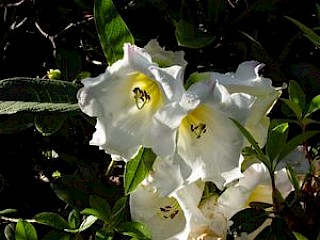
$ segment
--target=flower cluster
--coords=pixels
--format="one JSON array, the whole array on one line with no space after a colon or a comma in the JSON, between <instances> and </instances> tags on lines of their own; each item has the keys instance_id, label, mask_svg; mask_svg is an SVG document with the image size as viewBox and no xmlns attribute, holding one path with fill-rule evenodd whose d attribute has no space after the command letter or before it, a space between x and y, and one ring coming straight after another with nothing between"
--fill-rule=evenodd
<instances>
[{"instance_id":1,"label":"flower cluster","mask_svg":"<svg viewBox=\"0 0 320 240\"><path fill-rule=\"evenodd\" d=\"M254 61L247 61L240 64L235 72L226 74L211 72L194 73L186 80L184 74L187 64L182 51L175 52L163 50L156 40L151 40L143 49L130 44L124 44L124 57L108 67L104 73L95 78L88 78L82 81L84 86L78 92L79 106L84 113L97 118L96 129L90 144L98 146L113 156L128 161L136 156L142 146L151 149L158 156L153 164L153 169L145 180L130 196L130 203L132 219L146 224L152 232L152 239L216 239L225 237L228 221L233 214L245 207L246 202L258 186L269 186L265 176L267 171L262 164L254 164L241 173L242 158L241 149L248 144L231 119L238 121L252 134L261 146L265 144L270 120L267 115L281 93L281 89L273 87L270 79L260 76L259 71L264 65ZM203 200L205 182L212 182L220 190L229 187L221 196Z\"/></svg>"}]
</instances>

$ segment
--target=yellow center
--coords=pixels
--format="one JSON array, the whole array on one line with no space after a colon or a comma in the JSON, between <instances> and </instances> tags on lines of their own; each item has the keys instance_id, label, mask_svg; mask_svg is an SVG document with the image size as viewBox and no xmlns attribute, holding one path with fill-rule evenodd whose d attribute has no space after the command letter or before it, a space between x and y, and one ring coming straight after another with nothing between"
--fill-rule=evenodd
<instances>
[{"instance_id":1,"label":"yellow center","mask_svg":"<svg viewBox=\"0 0 320 240\"><path fill-rule=\"evenodd\" d=\"M163 105L163 98L162 93L157 83L144 74L142 73L136 72L138 73L133 73L130 78L132 82L131 91L132 97L138 110L147 109L153 109L155 110L159 108Z\"/></svg>"},{"instance_id":2,"label":"yellow center","mask_svg":"<svg viewBox=\"0 0 320 240\"><path fill-rule=\"evenodd\" d=\"M205 115L208 114L208 108L204 106L199 106L191 112L186 116L184 118L181 125L180 126L179 131L186 132L184 133L188 132L190 133L197 139L201 138L207 131L208 127L205 121L206 117Z\"/></svg>"}]
</instances>

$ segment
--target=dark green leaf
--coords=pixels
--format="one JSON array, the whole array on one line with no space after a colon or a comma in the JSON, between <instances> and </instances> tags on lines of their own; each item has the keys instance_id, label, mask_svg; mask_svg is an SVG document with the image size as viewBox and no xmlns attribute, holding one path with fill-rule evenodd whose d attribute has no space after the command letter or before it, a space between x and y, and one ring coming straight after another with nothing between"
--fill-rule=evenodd
<instances>
[{"instance_id":1,"label":"dark green leaf","mask_svg":"<svg viewBox=\"0 0 320 240\"><path fill-rule=\"evenodd\" d=\"M55 229L53 230L52 230L44 236L41 240L70 240L74 239L73 235L69 233L66 233Z\"/></svg>"},{"instance_id":2,"label":"dark green leaf","mask_svg":"<svg viewBox=\"0 0 320 240\"><path fill-rule=\"evenodd\" d=\"M126 164L124 176L124 182L125 194L128 194L135 190L135 189L145 178L149 172L150 168L152 165L151 163L155 160L156 156L152 151L152 150L147 148L141 147L137 155Z\"/></svg>"},{"instance_id":3,"label":"dark green leaf","mask_svg":"<svg viewBox=\"0 0 320 240\"><path fill-rule=\"evenodd\" d=\"M291 165L287 165L287 168L286 166L288 177L294 188L297 193L300 189L300 185L298 177L296 171L294 169Z\"/></svg>"},{"instance_id":4,"label":"dark green leaf","mask_svg":"<svg viewBox=\"0 0 320 240\"><path fill-rule=\"evenodd\" d=\"M15 234L15 239L18 240L36 240L38 239L36 230L35 229L32 224L28 222L23 220L19 220L16 225Z\"/></svg>"},{"instance_id":5,"label":"dark green leaf","mask_svg":"<svg viewBox=\"0 0 320 240\"><path fill-rule=\"evenodd\" d=\"M289 126L287 122L281 123L275 123L275 119L271 124L271 129L269 129L267 142L266 145L266 152L271 162L273 163L272 166L275 167L278 160L280 154L286 144L288 133L288 128ZM272 125L277 125L273 128Z\"/></svg>"},{"instance_id":6,"label":"dark green leaf","mask_svg":"<svg viewBox=\"0 0 320 240\"><path fill-rule=\"evenodd\" d=\"M298 105L302 110L305 109L306 101L305 94L303 90L302 90L300 86L296 81L292 80L289 83L288 89L289 95L289 99Z\"/></svg>"},{"instance_id":7,"label":"dark green leaf","mask_svg":"<svg viewBox=\"0 0 320 240\"><path fill-rule=\"evenodd\" d=\"M116 231L124 235L128 236L142 240L150 240L151 238L151 233L144 224L137 222L125 222L116 227Z\"/></svg>"},{"instance_id":8,"label":"dark green leaf","mask_svg":"<svg viewBox=\"0 0 320 240\"><path fill-rule=\"evenodd\" d=\"M56 213L50 212L43 212L34 216L34 219L39 223L47 225L61 230L67 229L69 228L69 224L68 223L63 217Z\"/></svg>"},{"instance_id":9,"label":"dark green leaf","mask_svg":"<svg viewBox=\"0 0 320 240\"><path fill-rule=\"evenodd\" d=\"M266 209L272 207L273 205L268 203L260 202L250 202L249 204L251 208L260 209Z\"/></svg>"},{"instance_id":10,"label":"dark green leaf","mask_svg":"<svg viewBox=\"0 0 320 240\"><path fill-rule=\"evenodd\" d=\"M116 202L113 208L112 209L112 219L114 223L115 224L123 219L122 213L123 213L126 207L127 203L127 197L120 197Z\"/></svg>"},{"instance_id":11,"label":"dark green leaf","mask_svg":"<svg viewBox=\"0 0 320 240\"><path fill-rule=\"evenodd\" d=\"M280 98L292 111L295 115L297 119L301 119L302 115L302 110L298 104L288 99L282 99Z\"/></svg>"},{"instance_id":12,"label":"dark green leaf","mask_svg":"<svg viewBox=\"0 0 320 240\"><path fill-rule=\"evenodd\" d=\"M95 216L105 222L110 223L111 213L111 211L109 203L103 198L99 196L95 195L91 195L89 199L89 203L91 208L97 211L98 215Z\"/></svg>"},{"instance_id":13,"label":"dark green leaf","mask_svg":"<svg viewBox=\"0 0 320 240\"><path fill-rule=\"evenodd\" d=\"M48 114L37 114L35 117L35 121L34 119L36 129L44 136L48 136L56 132L61 128L68 117L68 115L67 114L57 113L50 113L52 114L46 113Z\"/></svg>"},{"instance_id":14,"label":"dark green leaf","mask_svg":"<svg viewBox=\"0 0 320 240\"><path fill-rule=\"evenodd\" d=\"M306 108L306 112L305 116L307 117L309 116L316 111L318 111L320 108L320 95L318 95L314 97L308 104Z\"/></svg>"},{"instance_id":15,"label":"dark green leaf","mask_svg":"<svg viewBox=\"0 0 320 240\"><path fill-rule=\"evenodd\" d=\"M34 126L34 113L26 112L19 112L19 113L7 115L0 115L0 134L10 134L19 132Z\"/></svg>"},{"instance_id":16,"label":"dark green leaf","mask_svg":"<svg viewBox=\"0 0 320 240\"><path fill-rule=\"evenodd\" d=\"M284 17L286 18L292 22L298 27L299 27L302 32L303 30L304 36L305 36L318 47L320 47L320 36L315 33L312 29L306 26L300 22L290 17L286 16Z\"/></svg>"},{"instance_id":17,"label":"dark green leaf","mask_svg":"<svg viewBox=\"0 0 320 240\"><path fill-rule=\"evenodd\" d=\"M306 141L310 138L320 133L320 131L308 131L295 136L295 137L289 140L282 150L279 156L278 161L280 161L291 152L299 145Z\"/></svg>"},{"instance_id":18,"label":"dark green leaf","mask_svg":"<svg viewBox=\"0 0 320 240\"><path fill-rule=\"evenodd\" d=\"M99 229L96 233L96 239L99 240L112 240L113 238L114 232L112 231L109 230L111 229Z\"/></svg>"},{"instance_id":19,"label":"dark green leaf","mask_svg":"<svg viewBox=\"0 0 320 240\"><path fill-rule=\"evenodd\" d=\"M0 215L4 215L14 213L18 212L17 211L16 209L5 209L0 211Z\"/></svg>"},{"instance_id":20,"label":"dark green leaf","mask_svg":"<svg viewBox=\"0 0 320 240\"><path fill-rule=\"evenodd\" d=\"M212 43L215 39L215 37L206 33L202 32L199 30L192 24L184 20L181 20L175 24L175 33L177 41L180 46L182 46L190 48L201 48L206 46Z\"/></svg>"},{"instance_id":21,"label":"dark green leaf","mask_svg":"<svg viewBox=\"0 0 320 240\"><path fill-rule=\"evenodd\" d=\"M63 81L55 80L48 80L32 78L14 78L10 79L5 79L0 81L0 114L11 114L23 111L39 112L42 111L57 111L61 112L72 111L79 111L76 95L80 85Z\"/></svg>"},{"instance_id":22,"label":"dark green leaf","mask_svg":"<svg viewBox=\"0 0 320 240\"><path fill-rule=\"evenodd\" d=\"M257 228L263 224L268 217L268 215L266 211L262 209L251 208L247 208L235 214L230 220L234 223L231 227L233 231L237 231L238 233L245 232L249 234L250 233L257 229Z\"/></svg>"},{"instance_id":23,"label":"dark green leaf","mask_svg":"<svg viewBox=\"0 0 320 240\"><path fill-rule=\"evenodd\" d=\"M114 5L112 0L95 0L94 13L98 34L102 48L109 65L122 58L123 56L123 43L134 43L134 39L129 30L126 24L121 17Z\"/></svg>"},{"instance_id":24,"label":"dark green leaf","mask_svg":"<svg viewBox=\"0 0 320 240\"><path fill-rule=\"evenodd\" d=\"M4 230L4 234L6 238L6 240L15 240L15 225L14 223L10 223L8 224L7 224Z\"/></svg>"}]
</instances>

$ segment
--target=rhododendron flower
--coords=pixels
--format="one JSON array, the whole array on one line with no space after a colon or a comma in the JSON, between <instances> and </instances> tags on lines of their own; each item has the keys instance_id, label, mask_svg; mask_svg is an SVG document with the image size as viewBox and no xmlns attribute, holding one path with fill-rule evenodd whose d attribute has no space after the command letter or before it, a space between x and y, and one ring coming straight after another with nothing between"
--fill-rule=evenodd
<instances>
[{"instance_id":1,"label":"rhododendron flower","mask_svg":"<svg viewBox=\"0 0 320 240\"><path fill-rule=\"evenodd\" d=\"M198 207L203 194L204 184L203 182L196 182L181 189L174 193L172 197L160 197L157 192L148 191L142 184L130 195L130 202L131 216L134 221L138 221L144 223L152 231L152 240L164 240L168 239L173 240L217 239L226 235L226 218L218 212L216 212L206 208L202 210Z\"/></svg>"},{"instance_id":2,"label":"rhododendron flower","mask_svg":"<svg viewBox=\"0 0 320 240\"><path fill-rule=\"evenodd\" d=\"M98 146L111 154L119 155L125 159L129 159L136 154L141 145L149 147L153 140L150 136L150 132L158 125L154 124L153 115L163 106L168 102L173 101L180 98L179 94L182 90L183 67L177 65L166 68L160 68L157 64L152 61L152 57L143 49L129 44L124 44L124 57L108 67L104 73L95 78L88 78L82 81L84 87L79 90L78 95L78 99L81 110L90 116L97 117L96 130L90 143Z\"/></svg>"},{"instance_id":3,"label":"rhododendron flower","mask_svg":"<svg viewBox=\"0 0 320 240\"><path fill-rule=\"evenodd\" d=\"M251 133L260 146L264 146L267 136L270 121L267 115L270 111L277 100L280 96L284 87L279 87L277 88L272 86L272 82L269 78L265 78L259 75L259 71L264 67L264 64L259 63L256 61L245 61L239 65L236 71L224 74L216 72L212 72L196 73L191 76L192 81L202 81L208 79L216 80L225 87L231 93L246 93L254 97L255 100L250 112L250 115L244 125L247 130Z\"/></svg>"},{"instance_id":4,"label":"rhododendron flower","mask_svg":"<svg viewBox=\"0 0 320 240\"><path fill-rule=\"evenodd\" d=\"M173 102L168 104L163 107L155 114L155 119L162 125L158 128L163 130L154 133L157 139L161 139L165 136L172 136L153 148L155 153L170 164L178 171L180 171L186 185L199 179L206 181L211 181L217 185L220 190L227 183L242 176L240 169L240 154L243 143L243 137L229 117L237 118L240 122L244 122L252 103L252 99L247 94L229 94L227 90L221 85L214 81L202 81L194 84L186 91L182 95L180 102ZM161 168L161 164L153 175L155 184L158 180L157 177L170 166ZM167 157L165 153L172 152L172 146L175 146L174 152L180 157Z\"/></svg>"}]
</instances>

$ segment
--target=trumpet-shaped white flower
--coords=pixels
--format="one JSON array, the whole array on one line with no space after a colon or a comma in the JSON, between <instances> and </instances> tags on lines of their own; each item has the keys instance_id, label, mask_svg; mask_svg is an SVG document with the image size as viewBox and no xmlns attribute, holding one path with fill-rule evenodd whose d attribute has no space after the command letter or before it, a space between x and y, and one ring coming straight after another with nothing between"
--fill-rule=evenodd
<instances>
[{"instance_id":1,"label":"trumpet-shaped white flower","mask_svg":"<svg viewBox=\"0 0 320 240\"><path fill-rule=\"evenodd\" d=\"M78 100L81 110L90 116L97 117L96 130L90 143L98 146L111 154L119 155L127 159L129 159L136 154L141 145L149 147L152 142L149 134L157 126L153 119L153 115L163 106L168 102L173 101L180 98L179 94L182 88L183 67L175 65L168 68L160 68L157 64L152 61L152 57L143 49L129 44L124 44L124 57L108 67L104 73L95 78L88 78L82 81L84 87L79 90L78 95Z\"/></svg>"},{"instance_id":2,"label":"trumpet-shaped white flower","mask_svg":"<svg viewBox=\"0 0 320 240\"><path fill-rule=\"evenodd\" d=\"M156 113L155 117L161 126L162 130L154 133L157 134L156 138L161 139L166 136L171 136L153 149L156 153L179 171L186 184L202 179L204 181L212 181L221 189L227 183L242 176L240 169L240 154L243 143L243 137L229 117L237 118L240 122L244 122L252 103L252 98L245 94L236 94L230 95L226 89L221 85L214 81L202 81L194 84L185 92L182 95L181 101L167 104ZM169 166L161 167L161 165L155 170L154 177L154 182L158 182L157 177ZM174 157L170 156L168 161L166 154L170 151L174 145L174 152L180 157Z\"/></svg>"},{"instance_id":3,"label":"trumpet-shaped white flower","mask_svg":"<svg viewBox=\"0 0 320 240\"><path fill-rule=\"evenodd\" d=\"M130 201L131 216L134 221L144 222L151 231L153 240L180 240L223 239L226 233L226 226L227 222L225 217L214 209L203 207L199 208L200 201L203 193L204 186L204 182L196 182L181 189L174 193L172 197L160 197L158 193L149 191L142 185L138 187L136 191L131 194Z\"/></svg>"},{"instance_id":4,"label":"trumpet-shaped white flower","mask_svg":"<svg viewBox=\"0 0 320 240\"><path fill-rule=\"evenodd\" d=\"M208 72L193 74L193 81L198 81L208 79L216 80L225 87L231 93L246 93L254 97L255 101L251 109L250 115L244 125L249 132L251 133L260 146L264 146L267 136L270 121L267 115L270 111L282 92L283 87L276 88L272 86L272 81L259 75L259 71L265 66L255 61L245 61L238 66L236 72L234 72L224 74L216 72Z\"/></svg>"}]
</instances>

